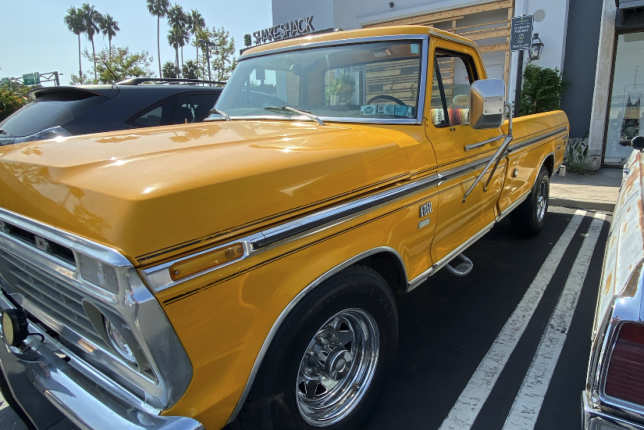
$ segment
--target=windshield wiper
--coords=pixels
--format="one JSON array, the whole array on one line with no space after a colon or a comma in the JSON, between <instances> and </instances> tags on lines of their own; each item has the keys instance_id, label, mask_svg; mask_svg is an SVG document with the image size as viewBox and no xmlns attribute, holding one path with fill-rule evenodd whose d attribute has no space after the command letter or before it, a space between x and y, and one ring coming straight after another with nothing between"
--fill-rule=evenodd
<instances>
[{"instance_id":1,"label":"windshield wiper","mask_svg":"<svg viewBox=\"0 0 644 430\"><path fill-rule=\"evenodd\" d=\"M227 114L223 111L214 108L210 110L209 113L216 113L224 117L226 121L231 121L231 120L228 114Z\"/></svg>"},{"instance_id":2,"label":"windshield wiper","mask_svg":"<svg viewBox=\"0 0 644 430\"><path fill-rule=\"evenodd\" d=\"M319 125L324 126L325 124L319 117L315 115L310 112L291 107L287 106L271 106L267 107L264 107L264 109L269 110L285 111L289 111L300 114L316 121Z\"/></svg>"}]
</instances>

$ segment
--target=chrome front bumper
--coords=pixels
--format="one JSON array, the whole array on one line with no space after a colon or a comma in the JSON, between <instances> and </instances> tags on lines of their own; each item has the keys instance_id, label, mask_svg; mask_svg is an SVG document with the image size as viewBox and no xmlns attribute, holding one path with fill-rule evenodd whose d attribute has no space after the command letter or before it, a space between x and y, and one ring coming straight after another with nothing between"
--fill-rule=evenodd
<instances>
[{"instance_id":1,"label":"chrome front bumper","mask_svg":"<svg viewBox=\"0 0 644 430\"><path fill-rule=\"evenodd\" d=\"M583 430L617 430L621 429L634 430L644 430L644 425L627 420L623 418L612 415L592 406L588 401L588 397L585 390L582 394L582 425Z\"/></svg>"},{"instance_id":2,"label":"chrome front bumper","mask_svg":"<svg viewBox=\"0 0 644 430\"><path fill-rule=\"evenodd\" d=\"M0 329L0 366L15 400L36 425L46 427L47 419L56 419L46 416L50 410L56 416L56 409L82 429L93 430L132 430L136 429L157 430L203 430L202 424L192 418L171 416L161 416L153 409L145 410L136 407L106 390L80 372L77 367L87 367L80 360L66 353L57 341L50 337L38 327L30 323L29 328L30 333L38 333L44 335L44 342L37 336L29 336L26 342L31 348L23 352L7 345ZM15 308L0 292L0 310Z\"/></svg>"}]
</instances>

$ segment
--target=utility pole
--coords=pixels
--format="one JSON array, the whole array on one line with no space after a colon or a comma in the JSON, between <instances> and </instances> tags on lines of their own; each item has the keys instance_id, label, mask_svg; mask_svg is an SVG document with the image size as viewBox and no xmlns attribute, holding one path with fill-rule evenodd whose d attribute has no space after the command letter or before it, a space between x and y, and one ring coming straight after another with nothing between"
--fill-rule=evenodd
<instances>
[{"instance_id":1,"label":"utility pole","mask_svg":"<svg viewBox=\"0 0 644 430\"><path fill-rule=\"evenodd\" d=\"M522 85L523 65L524 59L524 51L520 49L518 57L518 63L516 80L515 93L515 98L514 105L515 109L514 114L514 118L519 117L519 113L520 101Z\"/></svg>"},{"instance_id":2,"label":"utility pole","mask_svg":"<svg viewBox=\"0 0 644 430\"><path fill-rule=\"evenodd\" d=\"M519 53L516 81L515 94L514 116L517 117L519 116L520 99L522 86L524 54L524 50L530 50L532 42L533 17L524 15L517 17L513 17L511 21L510 44L510 50Z\"/></svg>"}]
</instances>

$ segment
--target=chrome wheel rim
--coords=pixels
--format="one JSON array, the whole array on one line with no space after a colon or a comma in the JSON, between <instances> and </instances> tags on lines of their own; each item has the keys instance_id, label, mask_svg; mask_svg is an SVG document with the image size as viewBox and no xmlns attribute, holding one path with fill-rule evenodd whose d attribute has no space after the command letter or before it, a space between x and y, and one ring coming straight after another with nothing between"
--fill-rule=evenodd
<instances>
[{"instance_id":1,"label":"chrome wheel rim","mask_svg":"<svg viewBox=\"0 0 644 430\"><path fill-rule=\"evenodd\" d=\"M372 381L377 366L379 351L379 330L374 318L363 309L351 308L339 312L324 323L310 342L300 363L295 389L298 409L303 419L310 425L316 427L326 427L339 422L352 412L362 399Z\"/></svg>"},{"instance_id":2,"label":"chrome wheel rim","mask_svg":"<svg viewBox=\"0 0 644 430\"><path fill-rule=\"evenodd\" d=\"M539 193L537 199L537 219L539 223L544 219L547 207L547 202L548 186L545 176L539 187Z\"/></svg>"}]
</instances>

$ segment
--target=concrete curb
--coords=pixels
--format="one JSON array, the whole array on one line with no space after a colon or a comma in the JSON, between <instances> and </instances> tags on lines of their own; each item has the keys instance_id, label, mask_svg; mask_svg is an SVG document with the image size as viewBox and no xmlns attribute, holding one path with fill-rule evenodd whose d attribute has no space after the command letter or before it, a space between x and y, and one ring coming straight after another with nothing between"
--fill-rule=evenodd
<instances>
[{"instance_id":1,"label":"concrete curb","mask_svg":"<svg viewBox=\"0 0 644 430\"><path fill-rule=\"evenodd\" d=\"M583 201L551 197L549 200L549 206L561 206L578 209L600 210L603 211L614 212L615 204L600 202L595 202Z\"/></svg>"}]
</instances>

